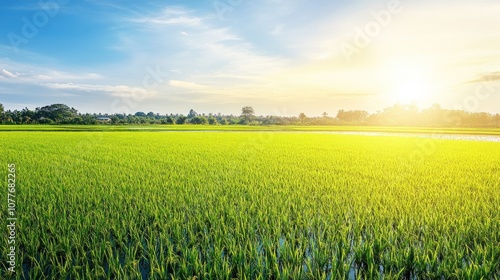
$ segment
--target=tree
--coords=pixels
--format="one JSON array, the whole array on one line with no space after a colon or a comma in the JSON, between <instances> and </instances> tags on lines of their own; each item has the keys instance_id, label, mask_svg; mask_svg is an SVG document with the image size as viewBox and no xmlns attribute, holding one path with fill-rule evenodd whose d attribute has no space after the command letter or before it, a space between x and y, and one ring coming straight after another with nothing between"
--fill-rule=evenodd
<instances>
[{"instance_id":1,"label":"tree","mask_svg":"<svg viewBox=\"0 0 500 280\"><path fill-rule=\"evenodd\" d=\"M216 118L212 116L211 115L208 119L208 123L211 125L217 125L218 123Z\"/></svg>"},{"instance_id":2,"label":"tree","mask_svg":"<svg viewBox=\"0 0 500 280\"><path fill-rule=\"evenodd\" d=\"M244 122L245 123L249 123L254 116L255 113L253 108L250 106L246 106L242 108L242 112L241 117L243 118Z\"/></svg>"},{"instance_id":3,"label":"tree","mask_svg":"<svg viewBox=\"0 0 500 280\"><path fill-rule=\"evenodd\" d=\"M179 116L176 121L176 124L185 124L187 121L187 117L185 116Z\"/></svg>"},{"instance_id":4,"label":"tree","mask_svg":"<svg viewBox=\"0 0 500 280\"><path fill-rule=\"evenodd\" d=\"M0 113L1 115L4 111L4 107L3 104L0 103Z\"/></svg>"},{"instance_id":5,"label":"tree","mask_svg":"<svg viewBox=\"0 0 500 280\"><path fill-rule=\"evenodd\" d=\"M197 116L193 118L192 118L190 122L193 124L206 124L208 123L207 119L203 116Z\"/></svg>"},{"instance_id":6,"label":"tree","mask_svg":"<svg viewBox=\"0 0 500 280\"><path fill-rule=\"evenodd\" d=\"M323 112L322 116L323 118L327 118L328 117L328 113L327 112Z\"/></svg>"},{"instance_id":7,"label":"tree","mask_svg":"<svg viewBox=\"0 0 500 280\"><path fill-rule=\"evenodd\" d=\"M64 120L73 118L77 116L77 110L66 105L62 104L52 104L52 105L41 107L43 108L36 108L36 114L38 119L45 118L50 119L55 122L60 122Z\"/></svg>"},{"instance_id":8,"label":"tree","mask_svg":"<svg viewBox=\"0 0 500 280\"><path fill-rule=\"evenodd\" d=\"M36 112L31 110L26 107L21 111L22 116L24 117L28 117L30 119L35 119L36 117Z\"/></svg>"},{"instance_id":9,"label":"tree","mask_svg":"<svg viewBox=\"0 0 500 280\"><path fill-rule=\"evenodd\" d=\"M307 122L307 115L306 117L305 113L300 113L299 115L299 119L301 124L306 124Z\"/></svg>"},{"instance_id":10,"label":"tree","mask_svg":"<svg viewBox=\"0 0 500 280\"><path fill-rule=\"evenodd\" d=\"M54 121L52 119L48 118L46 118L42 117L39 121L40 124L54 124Z\"/></svg>"},{"instance_id":11,"label":"tree","mask_svg":"<svg viewBox=\"0 0 500 280\"><path fill-rule=\"evenodd\" d=\"M190 119L196 117L198 115L197 112L195 112L192 108L186 117Z\"/></svg>"},{"instance_id":12,"label":"tree","mask_svg":"<svg viewBox=\"0 0 500 280\"><path fill-rule=\"evenodd\" d=\"M146 114L143 112L136 112L135 115L137 117L146 117Z\"/></svg>"},{"instance_id":13,"label":"tree","mask_svg":"<svg viewBox=\"0 0 500 280\"><path fill-rule=\"evenodd\" d=\"M369 115L367 111L358 110L350 111L339 110L336 117L338 120L344 123L362 123L367 119L368 115Z\"/></svg>"},{"instance_id":14,"label":"tree","mask_svg":"<svg viewBox=\"0 0 500 280\"><path fill-rule=\"evenodd\" d=\"M81 124L83 120L80 116L75 116L77 117L72 118L70 122L72 124Z\"/></svg>"},{"instance_id":15,"label":"tree","mask_svg":"<svg viewBox=\"0 0 500 280\"><path fill-rule=\"evenodd\" d=\"M169 116L166 118L166 123L169 124L174 124L175 122L174 118L173 118Z\"/></svg>"}]
</instances>

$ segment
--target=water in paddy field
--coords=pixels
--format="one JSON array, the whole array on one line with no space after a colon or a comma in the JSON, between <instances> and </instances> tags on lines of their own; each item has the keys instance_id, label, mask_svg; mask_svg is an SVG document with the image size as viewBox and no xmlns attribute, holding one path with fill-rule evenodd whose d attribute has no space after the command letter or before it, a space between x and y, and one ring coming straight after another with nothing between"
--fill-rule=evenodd
<instances>
[{"instance_id":1,"label":"water in paddy field","mask_svg":"<svg viewBox=\"0 0 500 280\"><path fill-rule=\"evenodd\" d=\"M355 135L372 136L386 136L409 137L428 138L432 139L455 140L475 141L486 142L500 142L500 136L488 135L476 135L454 134L443 134L437 133L433 134L427 133L410 133L388 132L351 132L345 131L341 132L335 131L326 131L322 132L312 132L310 133L333 134Z\"/></svg>"},{"instance_id":2,"label":"water in paddy field","mask_svg":"<svg viewBox=\"0 0 500 280\"><path fill-rule=\"evenodd\" d=\"M407 137L412 137L433 139L452 140L472 141L485 142L500 142L500 135L481 135L459 134L431 133L415 133L393 132L374 132L352 131L235 131L200 130L196 131L158 131L161 132L165 132L170 133L174 132L207 133L236 133L234 132L243 133L245 132L250 133L260 132L265 133L298 133L302 134L306 133L317 134L325 134L348 135L373 136L384 136Z\"/></svg>"}]
</instances>

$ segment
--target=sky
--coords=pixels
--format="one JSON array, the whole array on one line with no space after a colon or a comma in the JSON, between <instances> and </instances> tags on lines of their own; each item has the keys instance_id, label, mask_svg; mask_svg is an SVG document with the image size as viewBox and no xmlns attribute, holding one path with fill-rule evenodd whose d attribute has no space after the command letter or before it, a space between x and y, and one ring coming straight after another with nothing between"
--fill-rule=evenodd
<instances>
[{"instance_id":1,"label":"sky","mask_svg":"<svg viewBox=\"0 0 500 280\"><path fill-rule=\"evenodd\" d=\"M425 0L417 1L405 0L337 1L259 0L138 1L57 0L21 1L4 0L0 5L0 101L6 109L34 108L56 103L68 104L83 113L125 113L146 112L187 114L191 108L200 113L240 114L242 106L253 106L257 115L297 115L302 112L309 116L319 116L324 112L334 116L339 109L377 111L395 104L416 104L422 109L438 102L444 108L500 113L500 2L491 0Z\"/></svg>"}]
</instances>

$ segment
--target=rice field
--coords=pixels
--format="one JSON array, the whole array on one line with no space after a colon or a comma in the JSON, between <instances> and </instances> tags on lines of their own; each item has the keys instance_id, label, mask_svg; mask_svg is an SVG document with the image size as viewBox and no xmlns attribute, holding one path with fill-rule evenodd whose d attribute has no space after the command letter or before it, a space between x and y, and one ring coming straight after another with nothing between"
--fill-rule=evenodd
<instances>
[{"instance_id":1,"label":"rice field","mask_svg":"<svg viewBox=\"0 0 500 280\"><path fill-rule=\"evenodd\" d=\"M17 209L16 274L7 271L8 232L3 224L1 234L1 278L8 279L375 279L496 279L500 273L500 143L442 140L427 140L405 137L375 137L303 133L260 132L205 133L201 132L0 132L0 177L7 184L8 163L16 166L16 205ZM7 216L7 187L1 193L2 223Z\"/></svg>"},{"instance_id":2,"label":"rice field","mask_svg":"<svg viewBox=\"0 0 500 280\"><path fill-rule=\"evenodd\" d=\"M210 131L216 131L233 132L237 131L260 132L274 131L321 132L377 132L400 133L431 134L448 134L471 135L479 135L500 136L500 128L446 128L424 127L370 126L311 126L289 125L285 126L275 125L261 125L257 126L245 125L192 125L188 124L182 125L42 125L36 124L34 125L0 125L0 132L5 131L82 131L107 132L105 131L121 132L136 132L187 131L199 131L203 132Z\"/></svg>"}]
</instances>

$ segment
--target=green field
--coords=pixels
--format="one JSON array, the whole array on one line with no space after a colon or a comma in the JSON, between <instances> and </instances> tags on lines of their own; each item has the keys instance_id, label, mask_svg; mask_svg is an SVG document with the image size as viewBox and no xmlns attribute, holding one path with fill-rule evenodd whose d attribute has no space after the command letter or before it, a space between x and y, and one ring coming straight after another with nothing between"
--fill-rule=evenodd
<instances>
[{"instance_id":1,"label":"green field","mask_svg":"<svg viewBox=\"0 0 500 280\"><path fill-rule=\"evenodd\" d=\"M96 131L100 132L111 131L115 132L132 131L146 132L173 131L274 131L321 131L342 132L346 131L365 132L384 132L407 133L420 133L431 134L435 133L444 134L490 135L500 135L500 128L469 128L415 127L401 127L387 126L383 127L369 126L274 126L261 126L239 125L0 125L0 131L85 131Z\"/></svg>"},{"instance_id":2,"label":"green field","mask_svg":"<svg viewBox=\"0 0 500 280\"><path fill-rule=\"evenodd\" d=\"M441 140L430 140L433 148L420 151L429 144L425 139L402 137L376 137L303 133L278 133L262 131L221 133L173 132L31 132L0 132L0 175L6 186L9 162L16 165L16 200L17 216L16 239L17 279L24 273L33 279L194 279L313 279L352 279L360 277L374 279L495 279L500 273L500 143ZM0 278L13 277L7 272L8 232L2 224L1 240L2 268ZM2 223L7 216L7 187L1 193ZM414 158L415 151L423 156Z\"/></svg>"}]
</instances>

